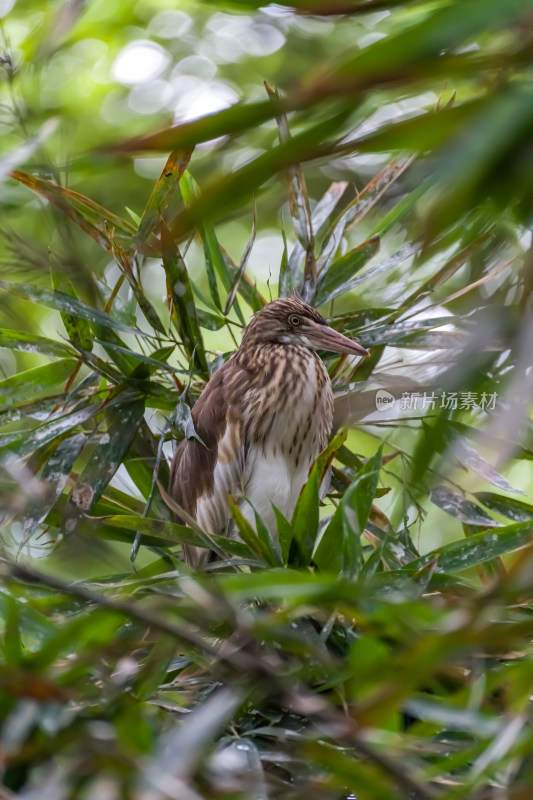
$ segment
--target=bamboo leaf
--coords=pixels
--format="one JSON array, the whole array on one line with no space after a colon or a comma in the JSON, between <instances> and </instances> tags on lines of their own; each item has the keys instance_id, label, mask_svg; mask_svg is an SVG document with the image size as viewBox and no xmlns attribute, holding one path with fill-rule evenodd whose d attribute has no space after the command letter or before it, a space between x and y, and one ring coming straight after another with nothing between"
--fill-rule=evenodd
<instances>
[{"instance_id":1,"label":"bamboo leaf","mask_svg":"<svg viewBox=\"0 0 533 800\"><path fill-rule=\"evenodd\" d=\"M25 299L70 315L76 316L102 326L134 335L135 336L150 337L150 335L138 329L124 324L114 318L109 314L98 310L80 301L76 298L62 292L44 289L28 284L0 281L0 289L12 293Z\"/></svg>"},{"instance_id":2,"label":"bamboo leaf","mask_svg":"<svg viewBox=\"0 0 533 800\"><path fill-rule=\"evenodd\" d=\"M147 517L120 514L114 516L101 518L106 527L130 532L132 534L125 540L130 541L136 532L145 537L160 540L168 545L185 544L201 547L209 547L209 542L199 536L199 534L189 527L173 522ZM250 558L250 548L243 543L227 537L215 535L210 536L220 549L242 558Z\"/></svg>"},{"instance_id":3,"label":"bamboo leaf","mask_svg":"<svg viewBox=\"0 0 533 800\"><path fill-rule=\"evenodd\" d=\"M228 315L235 300L236 294L240 286L255 239L256 227L256 219L255 208L251 233L240 263L237 273L233 279L231 286L228 293L224 314Z\"/></svg>"},{"instance_id":4,"label":"bamboo leaf","mask_svg":"<svg viewBox=\"0 0 533 800\"><path fill-rule=\"evenodd\" d=\"M86 436L80 433L60 441L56 449L47 459L41 474L41 479L44 483L43 491L36 502L32 503L25 513L21 518L23 539L21 546L26 543L37 527L47 516L50 510L54 506L64 489L73 467L74 463L78 457L86 441Z\"/></svg>"},{"instance_id":5,"label":"bamboo leaf","mask_svg":"<svg viewBox=\"0 0 533 800\"><path fill-rule=\"evenodd\" d=\"M533 505L519 500L490 492L478 492L473 496L491 511L502 515L516 522L527 521L533 519Z\"/></svg>"},{"instance_id":6,"label":"bamboo leaf","mask_svg":"<svg viewBox=\"0 0 533 800\"><path fill-rule=\"evenodd\" d=\"M79 193L61 186L52 182L14 169L10 174L14 178L42 196L58 208L70 218L95 241L106 250L111 251L112 247L109 237L109 230L114 229L117 240L126 247L130 247L135 228L132 224L109 211L90 199Z\"/></svg>"},{"instance_id":7,"label":"bamboo leaf","mask_svg":"<svg viewBox=\"0 0 533 800\"><path fill-rule=\"evenodd\" d=\"M185 263L175 241L166 225L161 223L163 262L166 276L167 290L170 299L172 311L172 321L180 337L187 355L205 377L209 374L202 335L200 329L191 284Z\"/></svg>"},{"instance_id":8,"label":"bamboo leaf","mask_svg":"<svg viewBox=\"0 0 533 800\"><path fill-rule=\"evenodd\" d=\"M318 531L319 517L319 487L318 468L316 464L312 469L308 480L301 492L296 505L291 523L293 532L288 561L290 565L306 566L309 562Z\"/></svg>"},{"instance_id":9,"label":"bamboo leaf","mask_svg":"<svg viewBox=\"0 0 533 800\"><path fill-rule=\"evenodd\" d=\"M228 507L232 517L236 525L241 539L248 546L251 551L255 553L268 564L272 564L270 548L264 546L264 542L260 538L250 523L244 515L239 505L230 497L228 500Z\"/></svg>"},{"instance_id":10,"label":"bamboo leaf","mask_svg":"<svg viewBox=\"0 0 533 800\"><path fill-rule=\"evenodd\" d=\"M136 250L141 253L145 244L153 234L158 234L161 219L165 217L165 212L169 207L178 188L179 182L190 161L192 151L174 150L169 157L162 172L153 189L141 219L136 236Z\"/></svg>"},{"instance_id":11,"label":"bamboo leaf","mask_svg":"<svg viewBox=\"0 0 533 800\"><path fill-rule=\"evenodd\" d=\"M463 540L457 541L432 551L421 557L411 562L403 569L409 572L417 571L434 559L438 559L436 568L437 572L451 573L471 568L530 545L533 526L532 521L526 521L474 534Z\"/></svg>"},{"instance_id":12,"label":"bamboo leaf","mask_svg":"<svg viewBox=\"0 0 533 800\"><path fill-rule=\"evenodd\" d=\"M30 333L23 333L3 328L0 331L0 347L34 353L39 353L43 355L56 356L62 358L68 358L76 355L76 351L67 344L44 337L35 335Z\"/></svg>"},{"instance_id":13,"label":"bamboo leaf","mask_svg":"<svg viewBox=\"0 0 533 800\"><path fill-rule=\"evenodd\" d=\"M315 303L321 305L348 291L352 288L354 275L361 270L378 251L380 246L380 238L374 237L355 248L340 259L332 264L327 271L321 274L316 290Z\"/></svg>"},{"instance_id":14,"label":"bamboo leaf","mask_svg":"<svg viewBox=\"0 0 533 800\"><path fill-rule=\"evenodd\" d=\"M90 352L93 346L92 334L90 326L87 320L78 316L63 312L60 312L64 326L70 341L75 347ZM50 262L53 289L57 291L77 299L75 288L61 264L51 255Z\"/></svg>"},{"instance_id":15,"label":"bamboo leaf","mask_svg":"<svg viewBox=\"0 0 533 800\"><path fill-rule=\"evenodd\" d=\"M6 379L0 381L0 407L6 406L10 407L28 400L32 400L43 395L67 380L76 366L76 359L67 358L42 366L23 371Z\"/></svg>"},{"instance_id":16,"label":"bamboo leaf","mask_svg":"<svg viewBox=\"0 0 533 800\"><path fill-rule=\"evenodd\" d=\"M86 512L90 511L121 464L136 434L144 414L144 401L139 399L122 404L108 411L108 428L107 432L98 445L79 477L71 493L72 503L81 511Z\"/></svg>"},{"instance_id":17,"label":"bamboo leaf","mask_svg":"<svg viewBox=\"0 0 533 800\"><path fill-rule=\"evenodd\" d=\"M458 519L462 522L470 525L486 527L497 527L502 524L498 522L475 503L467 500L457 493L443 486L439 486L432 490L430 496L433 503L444 511Z\"/></svg>"},{"instance_id":18,"label":"bamboo leaf","mask_svg":"<svg viewBox=\"0 0 533 800\"><path fill-rule=\"evenodd\" d=\"M313 554L313 560L322 571L342 571L346 574L352 576L360 572L363 558L361 541L372 507L372 503L376 493L382 462L382 449L380 448L376 453L358 472L354 480L345 493L328 526L325 530Z\"/></svg>"}]
</instances>

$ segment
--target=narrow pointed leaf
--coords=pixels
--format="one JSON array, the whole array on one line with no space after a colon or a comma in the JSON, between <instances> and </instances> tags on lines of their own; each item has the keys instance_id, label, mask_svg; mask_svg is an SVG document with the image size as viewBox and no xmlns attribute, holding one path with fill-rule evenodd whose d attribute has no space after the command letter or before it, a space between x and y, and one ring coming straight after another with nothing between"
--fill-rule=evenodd
<instances>
[{"instance_id":1,"label":"narrow pointed leaf","mask_svg":"<svg viewBox=\"0 0 533 800\"><path fill-rule=\"evenodd\" d=\"M247 263L255 240L256 226L256 221L255 208L251 233L240 263L237 273L233 279L227 298L226 305L224 311L225 315L229 314L244 275Z\"/></svg>"},{"instance_id":2,"label":"narrow pointed leaf","mask_svg":"<svg viewBox=\"0 0 533 800\"><path fill-rule=\"evenodd\" d=\"M0 407L16 404L42 396L60 384L67 381L76 366L76 359L66 358L49 364L23 371L4 380L0 381Z\"/></svg>"},{"instance_id":3,"label":"narrow pointed leaf","mask_svg":"<svg viewBox=\"0 0 533 800\"><path fill-rule=\"evenodd\" d=\"M531 520L533 519L533 505L519 500L490 492L479 492L474 495L476 499L490 510L506 517L516 522Z\"/></svg>"},{"instance_id":4,"label":"narrow pointed leaf","mask_svg":"<svg viewBox=\"0 0 533 800\"><path fill-rule=\"evenodd\" d=\"M188 165L192 154L192 150L185 151L181 150L174 150L169 157L161 174L154 187L142 216L136 238L136 251L142 251L145 244L151 235L158 234L161 218L165 218L165 212L169 207L178 188L179 181Z\"/></svg>"},{"instance_id":5,"label":"narrow pointed leaf","mask_svg":"<svg viewBox=\"0 0 533 800\"><path fill-rule=\"evenodd\" d=\"M90 325L87 319L65 312L60 312L62 321L70 341L74 346L89 352L92 350L93 344L92 333ZM51 255L50 260L50 268L52 279L52 283L54 290L76 298L76 291L68 275L61 264Z\"/></svg>"},{"instance_id":6,"label":"narrow pointed leaf","mask_svg":"<svg viewBox=\"0 0 533 800\"><path fill-rule=\"evenodd\" d=\"M172 306L172 321L184 346L185 351L196 367L205 376L209 375L203 340L198 321L192 288L187 269L178 247L166 225L162 223L161 229L163 261L166 276L167 290Z\"/></svg>"},{"instance_id":7,"label":"narrow pointed leaf","mask_svg":"<svg viewBox=\"0 0 533 800\"><path fill-rule=\"evenodd\" d=\"M345 493L341 502L344 537L344 571L351 576L359 573L362 565L362 551L361 538L368 520L377 488L382 462L382 448L380 447L376 453L360 470L351 485Z\"/></svg>"},{"instance_id":8,"label":"narrow pointed leaf","mask_svg":"<svg viewBox=\"0 0 533 800\"><path fill-rule=\"evenodd\" d=\"M403 569L409 572L416 572L434 559L438 559L436 568L437 572L451 573L471 568L506 554L531 545L531 539L533 532L533 521L525 521L474 534L465 539L457 541L432 551L421 557L411 562Z\"/></svg>"},{"instance_id":9,"label":"narrow pointed leaf","mask_svg":"<svg viewBox=\"0 0 533 800\"><path fill-rule=\"evenodd\" d=\"M250 550L265 560L267 564L271 564L269 549L264 547L264 543L260 540L256 532L250 523L245 517L239 505L232 499L228 497L228 507L239 532L240 538L249 546Z\"/></svg>"},{"instance_id":10,"label":"narrow pointed leaf","mask_svg":"<svg viewBox=\"0 0 533 800\"><path fill-rule=\"evenodd\" d=\"M486 527L497 527L501 525L483 509L473 502L468 500L456 492L443 486L439 486L432 490L430 496L433 503L447 513L464 523L471 525Z\"/></svg>"},{"instance_id":11,"label":"narrow pointed leaf","mask_svg":"<svg viewBox=\"0 0 533 800\"><path fill-rule=\"evenodd\" d=\"M345 232L356 225L373 207L388 188L405 170L412 162L412 158L401 157L386 165L348 205L333 223L324 238L317 264L319 276L331 265Z\"/></svg>"},{"instance_id":12,"label":"narrow pointed leaf","mask_svg":"<svg viewBox=\"0 0 533 800\"><path fill-rule=\"evenodd\" d=\"M330 266L328 270L320 276L315 297L315 304L321 305L348 291L352 288L354 275L358 273L378 251L380 246L380 238L374 237L355 248Z\"/></svg>"},{"instance_id":13,"label":"narrow pointed leaf","mask_svg":"<svg viewBox=\"0 0 533 800\"><path fill-rule=\"evenodd\" d=\"M44 289L28 284L0 281L0 289L9 292L29 301L37 303L64 313L74 315L103 326L137 336L149 337L150 335L136 328L126 325L104 312L87 305L76 298L62 292Z\"/></svg>"},{"instance_id":14,"label":"narrow pointed leaf","mask_svg":"<svg viewBox=\"0 0 533 800\"><path fill-rule=\"evenodd\" d=\"M11 176L45 198L69 217L103 248L109 251L112 249L108 233L109 229L114 229L118 240L126 246L131 246L132 238L135 232L135 226L104 208L97 203L79 193L54 183L17 170L12 170Z\"/></svg>"},{"instance_id":15,"label":"narrow pointed leaf","mask_svg":"<svg viewBox=\"0 0 533 800\"><path fill-rule=\"evenodd\" d=\"M82 511L90 511L121 464L143 418L144 412L144 401L136 400L110 410L108 414L108 430L103 440L97 446L89 461L79 477L72 491L71 498L75 506Z\"/></svg>"},{"instance_id":16,"label":"narrow pointed leaf","mask_svg":"<svg viewBox=\"0 0 533 800\"><path fill-rule=\"evenodd\" d=\"M66 344L62 342L29 333L23 333L3 328L0 331L0 347L28 352L60 357L71 357L76 355L76 351Z\"/></svg>"},{"instance_id":17,"label":"narrow pointed leaf","mask_svg":"<svg viewBox=\"0 0 533 800\"><path fill-rule=\"evenodd\" d=\"M308 480L301 492L296 505L291 523L293 531L293 535L289 555L289 563L293 565L308 566L318 531L319 517L319 490L318 469L316 464L312 469Z\"/></svg>"},{"instance_id":18,"label":"narrow pointed leaf","mask_svg":"<svg viewBox=\"0 0 533 800\"><path fill-rule=\"evenodd\" d=\"M200 547L209 548L209 542L200 537L198 533L191 528L174 522L154 518L131 515L120 515L108 517L103 517L101 523L108 528L117 529L117 537L119 536L118 530L131 532L129 536L120 538L124 541L131 541L136 533L140 534L148 539L159 540L167 545L186 544ZM249 558L251 553L250 548L242 542L223 536L209 535L222 552L228 552L238 557ZM110 535L108 530L106 536Z\"/></svg>"},{"instance_id":19,"label":"narrow pointed leaf","mask_svg":"<svg viewBox=\"0 0 533 800\"><path fill-rule=\"evenodd\" d=\"M45 423L35 428L31 431L26 430L0 436L0 448L7 447L11 453L22 457L31 454L85 422L98 413L100 407L95 404L90 404L71 413L64 414Z\"/></svg>"},{"instance_id":20,"label":"narrow pointed leaf","mask_svg":"<svg viewBox=\"0 0 533 800\"><path fill-rule=\"evenodd\" d=\"M83 434L75 434L74 436L64 439L47 459L41 474L41 480L45 482L46 488L36 502L32 504L22 519L23 539L26 540L31 536L38 524L44 520L64 489L73 467L75 461L79 455L87 437Z\"/></svg>"}]
</instances>

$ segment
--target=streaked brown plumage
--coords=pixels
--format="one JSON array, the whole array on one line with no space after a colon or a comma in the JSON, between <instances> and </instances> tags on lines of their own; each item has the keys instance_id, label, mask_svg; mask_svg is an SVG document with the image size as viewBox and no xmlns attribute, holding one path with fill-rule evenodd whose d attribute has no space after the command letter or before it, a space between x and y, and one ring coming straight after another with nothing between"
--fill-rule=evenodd
<instances>
[{"instance_id":1,"label":"streaked brown plumage","mask_svg":"<svg viewBox=\"0 0 533 800\"><path fill-rule=\"evenodd\" d=\"M254 509L258 512L274 538L276 529L272 504L290 518L299 493L313 461L327 443L333 420L333 395L327 370L314 350L319 348L334 352L366 355L364 348L328 327L316 310L296 298L281 298L268 304L256 314L244 331L241 345L231 358L210 380L192 410L195 429L204 444L195 439L186 439L178 446L171 469L170 494L207 532L229 534L233 528L227 505L228 493L239 500L244 515L254 524ZM184 557L189 564L197 566L210 560L209 551L184 545Z\"/></svg>"}]
</instances>

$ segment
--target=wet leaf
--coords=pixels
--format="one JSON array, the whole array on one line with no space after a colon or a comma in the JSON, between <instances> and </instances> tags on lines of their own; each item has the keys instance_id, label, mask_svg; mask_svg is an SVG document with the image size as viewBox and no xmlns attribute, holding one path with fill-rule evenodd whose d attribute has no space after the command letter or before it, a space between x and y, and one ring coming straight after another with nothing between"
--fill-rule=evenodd
<instances>
[{"instance_id":1,"label":"wet leaf","mask_svg":"<svg viewBox=\"0 0 533 800\"><path fill-rule=\"evenodd\" d=\"M382 452L381 447L377 452L358 472L354 480L346 491L329 524L324 531L313 554L313 561L321 571L343 572L351 576L356 575L361 570L363 557L361 539L370 514L378 483L382 462Z\"/></svg>"},{"instance_id":2,"label":"wet leaf","mask_svg":"<svg viewBox=\"0 0 533 800\"><path fill-rule=\"evenodd\" d=\"M436 571L451 573L471 568L527 546L531 543L533 525L532 521L528 521L491 529L491 531L474 534L463 540L457 541L432 551L413 561L405 569L409 571L417 571L432 560L438 558Z\"/></svg>"},{"instance_id":3,"label":"wet leaf","mask_svg":"<svg viewBox=\"0 0 533 800\"><path fill-rule=\"evenodd\" d=\"M9 434L0 435L0 448L8 448L11 453L21 457L32 453L89 420L99 412L100 406L94 403L80 408L73 412L60 415L36 427L30 431L26 430L16 432Z\"/></svg>"},{"instance_id":4,"label":"wet leaf","mask_svg":"<svg viewBox=\"0 0 533 800\"><path fill-rule=\"evenodd\" d=\"M55 356L63 358L75 356L76 352L73 348L62 342L29 333L23 333L3 328L0 331L0 347L45 355Z\"/></svg>"},{"instance_id":5,"label":"wet leaf","mask_svg":"<svg viewBox=\"0 0 533 800\"><path fill-rule=\"evenodd\" d=\"M533 519L533 506L525 502L490 492L477 492L474 495L477 500L491 511L504 516L516 522L528 521Z\"/></svg>"},{"instance_id":6,"label":"wet leaf","mask_svg":"<svg viewBox=\"0 0 533 800\"><path fill-rule=\"evenodd\" d=\"M62 321L70 341L75 347L90 352L93 346L92 332L87 319L64 312L60 312ZM58 263L56 259L50 256L50 267L52 279L53 289L57 291L77 299L76 290L62 265Z\"/></svg>"},{"instance_id":7,"label":"wet leaf","mask_svg":"<svg viewBox=\"0 0 533 800\"><path fill-rule=\"evenodd\" d=\"M107 416L108 427L106 433L102 436L87 464L81 473L71 493L71 501L80 511L89 512L92 508L119 467L136 434L144 414L144 400L130 400L108 411Z\"/></svg>"},{"instance_id":8,"label":"wet leaf","mask_svg":"<svg viewBox=\"0 0 533 800\"><path fill-rule=\"evenodd\" d=\"M36 528L47 516L50 510L55 504L65 487L72 470L74 463L78 457L86 441L86 436L80 433L60 441L56 449L48 456L40 477L43 484L41 494L21 518L23 533L23 544L32 535Z\"/></svg>"},{"instance_id":9,"label":"wet leaf","mask_svg":"<svg viewBox=\"0 0 533 800\"><path fill-rule=\"evenodd\" d=\"M121 514L102 518L102 523L109 528L117 529L116 538L120 537L118 531L130 531L130 536L120 538L130 542L136 532L147 539L157 540L167 545L186 544L200 547L209 548L210 542L199 536L198 532L189 527L173 522L147 517ZM210 537L220 550L228 552L242 558L247 558L251 555L249 547L242 542L223 536L211 535ZM110 535L108 530L106 536Z\"/></svg>"},{"instance_id":10,"label":"wet leaf","mask_svg":"<svg viewBox=\"0 0 533 800\"><path fill-rule=\"evenodd\" d=\"M104 208L97 203L79 193L38 177L13 169L11 176L42 196L62 211L104 249L111 251L112 247L109 238L109 231L114 229L117 240L127 247L131 247L135 226Z\"/></svg>"},{"instance_id":11,"label":"wet leaf","mask_svg":"<svg viewBox=\"0 0 533 800\"><path fill-rule=\"evenodd\" d=\"M228 315L235 300L236 294L240 286L255 239L256 217L254 209L254 215L250 237L242 257L237 273L233 279L231 286L228 293L224 314Z\"/></svg>"},{"instance_id":12,"label":"wet leaf","mask_svg":"<svg viewBox=\"0 0 533 800\"><path fill-rule=\"evenodd\" d=\"M208 375L208 370L203 340L199 325L192 289L186 266L179 249L166 225L161 223L162 239L163 263L166 276L167 290L171 304L172 312L172 320L188 356L194 364L204 375Z\"/></svg>"},{"instance_id":13,"label":"wet leaf","mask_svg":"<svg viewBox=\"0 0 533 800\"><path fill-rule=\"evenodd\" d=\"M25 401L39 397L66 381L70 376L76 365L76 361L70 358L66 358L59 361L20 372L0 382L0 407L17 405Z\"/></svg>"},{"instance_id":14,"label":"wet leaf","mask_svg":"<svg viewBox=\"0 0 533 800\"><path fill-rule=\"evenodd\" d=\"M0 289L14 294L25 299L70 315L76 316L102 326L134 335L135 336L149 337L152 335L124 324L110 315L85 304L76 298L62 292L43 289L32 285L0 281Z\"/></svg>"},{"instance_id":15,"label":"wet leaf","mask_svg":"<svg viewBox=\"0 0 533 800\"><path fill-rule=\"evenodd\" d=\"M462 522L471 525L486 527L497 527L502 523L499 523L479 506L475 503L466 499L459 494L443 486L439 486L432 490L430 496L433 503Z\"/></svg>"},{"instance_id":16,"label":"wet leaf","mask_svg":"<svg viewBox=\"0 0 533 800\"><path fill-rule=\"evenodd\" d=\"M154 234L159 232L161 218L165 219L165 214L178 190L179 182L190 160L193 151L174 150L168 158L164 168L152 191L138 228L136 239L136 251L142 251L147 240Z\"/></svg>"},{"instance_id":17,"label":"wet leaf","mask_svg":"<svg viewBox=\"0 0 533 800\"><path fill-rule=\"evenodd\" d=\"M332 264L327 271L321 274L318 282L315 299L316 305L321 305L350 290L353 285L353 278L379 250L380 244L379 238L375 237L352 250L340 259Z\"/></svg>"}]
</instances>

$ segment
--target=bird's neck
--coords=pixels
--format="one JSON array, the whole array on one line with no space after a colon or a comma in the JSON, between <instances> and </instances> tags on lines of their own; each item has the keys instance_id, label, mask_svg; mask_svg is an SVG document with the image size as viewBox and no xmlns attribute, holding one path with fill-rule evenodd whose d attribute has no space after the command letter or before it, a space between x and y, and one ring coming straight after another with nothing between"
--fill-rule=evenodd
<instances>
[{"instance_id":1,"label":"bird's neck","mask_svg":"<svg viewBox=\"0 0 533 800\"><path fill-rule=\"evenodd\" d=\"M300 371L304 380L306 369L308 364L317 362L322 363L316 354L308 348L294 344L262 343L251 341L242 344L236 352L233 357L237 365L257 375L263 375L266 380L275 373L277 373L282 364L290 370Z\"/></svg>"},{"instance_id":2,"label":"bird's neck","mask_svg":"<svg viewBox=\"0 0 533 800\"><path fill-rule=\"evenodd\" d=\"M331 385L326 368L314 351L295 345L264 344L257 348L239 348L234 357L237 365L248 372L249 380L247 387L240 400L246 428L251 439L262 442L265 447L269 441L275 451L277 447L286 448L288 457L294 457L300 464L310 462L325 445L332 425L333 401Z\"/></svg>"}]
</instances>

